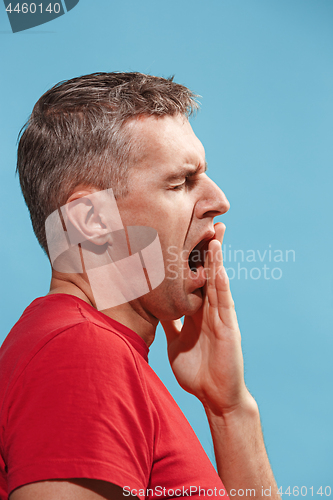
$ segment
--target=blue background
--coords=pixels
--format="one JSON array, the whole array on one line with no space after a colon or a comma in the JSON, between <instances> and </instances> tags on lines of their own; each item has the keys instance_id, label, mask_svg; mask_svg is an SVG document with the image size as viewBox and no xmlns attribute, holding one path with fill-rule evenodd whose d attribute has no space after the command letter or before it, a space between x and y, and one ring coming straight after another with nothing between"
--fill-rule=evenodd
<instances>
[{"instance_id":1,"label":"blue background","mask_svg":"<svg viewBox=\"0 0 333 500\"><path fill-rule=\"evenodd\" d=\"M332 224L333 26L333 4L331 0L183 0L121 0L80 1L74 9L56 20L25 32L12 34L4 7L0 5L1 80L0 88L1 122L0 188L1 192L1 341L29 302L48 291L51 268L36 242L14 172L17 135L40 95L58 81L94 71L139 71L164 76L175 74L175 80L201 94L202 109L192 125L206 148L210 175L225 192L231 203L231 209L222 219L227 225L226 248L249 250L295 250L295 261L242 263L242 267L279 267L283 273L281 279L245 279L245 272L231 281L242 333L247 385L259 403L267 449L279 486L315 486L333 486L332 380L333 252ZM203 409L195 399L178 388L168 365L163 331L158 329L156 342L151 349L151 364L176 398L213 461L213 450Z\"/></svg>"}]
</instances>

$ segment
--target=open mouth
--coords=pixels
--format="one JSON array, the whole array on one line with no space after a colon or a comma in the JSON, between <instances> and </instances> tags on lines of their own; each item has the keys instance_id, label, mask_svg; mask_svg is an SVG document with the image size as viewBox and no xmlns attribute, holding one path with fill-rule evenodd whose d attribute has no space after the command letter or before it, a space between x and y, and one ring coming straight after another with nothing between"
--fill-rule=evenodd
<instances>
[{"instance_id":1,"label":"open mouth","mask_svg":"<svg viewBox=\"0 0 333 500\"><path fill-rule=\"evenodd\" d=\"M196 274L197 273L199 268L204 266L205 258L208 251L208 245L212 238L205 238L199 242L192 250L189 255L188 262L189 267L192 272Z\"/></svg>"}]
</instances>

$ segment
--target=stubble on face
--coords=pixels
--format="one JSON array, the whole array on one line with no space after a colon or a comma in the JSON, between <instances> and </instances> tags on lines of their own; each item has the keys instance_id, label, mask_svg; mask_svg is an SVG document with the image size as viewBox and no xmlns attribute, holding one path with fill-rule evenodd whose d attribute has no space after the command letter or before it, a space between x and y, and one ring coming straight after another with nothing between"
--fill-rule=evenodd
<instances>
[{"instance_id":1,"label":"stubble on face","mask_svg":"<svg viewBox=\"0 0 333 500\"><path fill-rule=\"evenodd\" d=\"M140 159L130 171L129 180L129 193L117 202L124 225L142 225L152 227L158 231L165 263L165 279L157 288L138 300L147 311L158 319L175 319L187 314L192 314L202 305L203 295L202 285L196 287L197 276L189 270L188 254L206 233L213 234L213 217L223 212L219 209L208 215L199 213L197 206L212 194L212 181L207 182L205 171L205 159L204 148L194 133L187 119L178 116L148 117L131 122L129 126L137 142L140 142ZM172 248L177 258L170 262L170 248ZM191 183L187 182L190 177Z\"/></svg>"}]
</instances>

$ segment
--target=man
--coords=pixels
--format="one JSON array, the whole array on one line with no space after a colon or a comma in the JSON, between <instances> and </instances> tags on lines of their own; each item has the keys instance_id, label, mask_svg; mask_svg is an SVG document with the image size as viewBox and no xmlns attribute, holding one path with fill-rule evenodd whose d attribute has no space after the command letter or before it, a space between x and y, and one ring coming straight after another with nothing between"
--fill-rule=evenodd
<instances>
[{"instance_id":1,"label":"man","mask_svg":"<svg viewBox=\"0 0 333 500\"><path fill-rule=\"evenodd\" d=\"M261 497L264 490L278 499L277 489L264 446L257 405L245 386L240 335L227 277L222 264L221 246L225 227L220 223L214 225L213 218L228 211L229 204L224 194L207 176L204 149L192 130L187 118L196 107L195 97L188 89L169 80L135 73L90 74L59 84L45 94L37 103L20 141L18 153L18 172L36 236L53 264L50 294L30 304L3 344L0 362L2 366L1 395L1 499L30 500L121 498L128 496L146 497L201 496L227 497L224 486L232 497L250 496ZM93 245L95 257L112 251L112 232L107 220L108 216L99 194L111 189L124 227L149 227L157 232L164 260L164 279L147 293L108 307L98 307L95 295L101 292L91 285L85 242ZM212 434L218 471L218 476L180 410L147 363L147 353L160 320L166 333L171 366L180 386L200 399L205 408ZM52 254L54 249L45 229L52 214L59 214L67 239L71 239L69 225L75 233L77 256L81 258L82 269L56 267ZM102 293L107 295L115 284L104 280ZM149 283L149 268L147 259L142 267Z\"/></svg>"}]
</instances>

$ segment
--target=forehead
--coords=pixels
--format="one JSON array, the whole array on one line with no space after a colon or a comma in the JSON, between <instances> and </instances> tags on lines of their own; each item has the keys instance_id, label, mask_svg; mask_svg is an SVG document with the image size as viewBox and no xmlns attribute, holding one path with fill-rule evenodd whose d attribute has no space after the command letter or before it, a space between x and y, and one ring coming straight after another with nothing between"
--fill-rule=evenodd
<instances>
[{"instance_id":1,"label":"forehead","mask_svg":"<svg viewBox=\"0 0 333 500\"><path fill-rule=\"evenodd\" d=\"M177 173L177 170L187 164L197 167L201 165L205 165L205 152L202 144L195 134L188 120L184 117L180 115L175 116L151 117L143 117L135 121L130 124L130 132L140 145L139 161L137 165L139 168L152 169L156 174L169 176L172 173Z\"/></svg>"}]
</instances>

